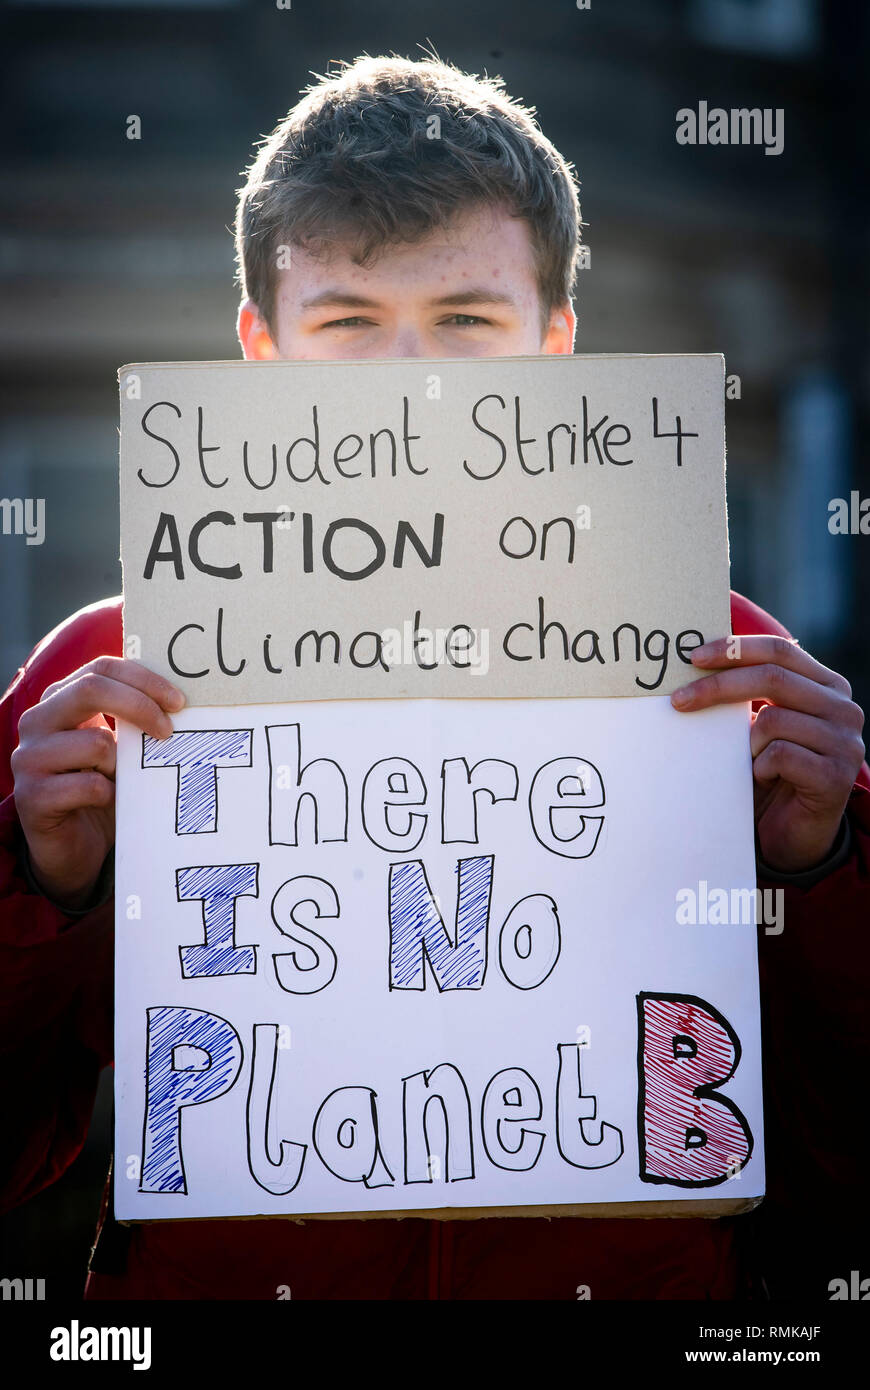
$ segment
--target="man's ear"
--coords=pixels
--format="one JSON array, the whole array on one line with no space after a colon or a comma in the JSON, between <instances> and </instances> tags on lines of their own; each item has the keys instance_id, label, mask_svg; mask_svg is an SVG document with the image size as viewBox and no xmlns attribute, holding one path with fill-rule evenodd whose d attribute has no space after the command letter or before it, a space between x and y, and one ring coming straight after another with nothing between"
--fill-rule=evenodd
<instances>
[{"instance_id":1,"label":"man's ear","mask_svg":"<svg viewBox=\"0 0 870 1390\"><path fill-rule=\"evenodd\" d=\"M543 354L563 354L570 355L573 351L576 328L576 316L570 301L551 311L549 326L543 340L541 350Z\"/></svg>"},{"instance_id":2,"label":"man's ear","mask_svg":"<svg viewBox=\"0 0 870 1390\"><path fill-rule=\"evenodd\" d=\"M245 360L252 361L277 359L278 353L267 326L255 304L247 298L240 306L237 322L237 332Z\"/></svg>"}]
</instances>

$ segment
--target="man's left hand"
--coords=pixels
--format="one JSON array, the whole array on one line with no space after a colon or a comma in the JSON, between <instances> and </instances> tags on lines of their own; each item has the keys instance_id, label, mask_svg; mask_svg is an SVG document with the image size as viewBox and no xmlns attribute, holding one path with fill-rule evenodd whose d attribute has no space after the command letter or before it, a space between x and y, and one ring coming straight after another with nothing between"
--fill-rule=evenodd
<instances>
[{"instance_id":1,"label":"man's left hand","mask_svg":"<svg viewBox=\"0 0 870 1390\"><path fill-rule=\"evenodd\" d=\"M750 742L753 764L756 827L762 858L770 869L792 874L813 868L828 857L836 841L844 810L866 751L861 736L865 714L851 698L851 687L843 676L819 663L793 640L773 635L748 635L711 641L691 651L692 664L712 673L671 694L674 707L689 712L725 703L764 701L760 710L752 716Z\"/></svg>"}]
</instances>

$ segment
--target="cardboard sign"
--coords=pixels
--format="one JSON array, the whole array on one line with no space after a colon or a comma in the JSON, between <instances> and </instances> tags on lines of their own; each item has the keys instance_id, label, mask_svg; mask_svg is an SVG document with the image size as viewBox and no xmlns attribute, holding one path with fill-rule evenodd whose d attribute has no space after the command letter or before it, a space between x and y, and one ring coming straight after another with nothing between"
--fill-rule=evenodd
<instances>
[{"instance_id":1,"label":"cardboard sign","mask_svg":"<svg viewBox=\"0 0 870 1390\"><path fill-rule=\"evenodd\" d=\"M139 658L183 684L170 662L196 637L206 675L189 677L190 704L160 742L119 721L116 817L116 1215L121 1221L266 1216L717 1214L752 1207L763 1191L754 836L747 706L679 715L664 694L692 673L678 649L729 631L719 359L603 358L394 363L167 366L122 369L122 393L138 380L142 398L123 397L122 478L125 639L143 643ZM182 426L215 404L224 441L274 438L316 398L330 403L333 430L362 437L397 391L411 401L412 381L434 379L457 405L413 461L434 475L366 474L355 509L323 480L309 505L312 571L279 567L278 522L243 521L255 508L198 426L151 451L155 401ZM476 400L500 393L569 415L594 382L611 393L598 411L630 432L634 464L580 463L465 488L452 466L486 458L457 443ZM339 661L297 663L274 677L251 659L234 677L204 653L211 611L254 646L266 632L333 629L342 639ZM465 619L475 638L459 662L455 640L411 645L388 670L345 661L347 632L399 633L413 606L447 632ZM578 497L578 478L592 511L591 529L550 527L546 554L511 560L498 545L505 522L522 513L538 535ZM366 557L320 544L338 520L349 517L391 539L386 561L355 580L342 577ZM569 630L567 660L559 629L546 633L540 657L516 663L503 639L528 599ZM680 418L683 458L666 461L654 436L640 444L644 402L665 399ZM603 661L576 662L570 649L578 624L600 636ZM248 568L272 535L271 568ZM209 571L230 567L234 541L242 582Z\"/></svg>"},{"instance_id":2,"label":"cardboard sign","mask_svg":"<svg viewBox=\"0 0 870 1390\"><path fill-rule=\"evenodd\" d=\"M370 697L512 698L667 694L691 677L690 649L730 628L724 474L724 362L711 357L553 357L331 364L300 362L131 366L121 369L121 498L126 632L147 664L173 680L195 705Z\"/></svg>"}]
</instances>

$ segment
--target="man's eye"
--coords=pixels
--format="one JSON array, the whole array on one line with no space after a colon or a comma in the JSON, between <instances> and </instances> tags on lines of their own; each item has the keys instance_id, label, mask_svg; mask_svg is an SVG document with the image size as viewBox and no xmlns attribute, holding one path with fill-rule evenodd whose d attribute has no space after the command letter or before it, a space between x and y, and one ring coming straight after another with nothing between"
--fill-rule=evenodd
<instances>
[{"instance_id":1,"label":"man's eye","mask_svg":"<svg viewBox=\"0 0 870 1390\"><path fill-rule=\"evenodd\" d=\"M451 316L448 322L452 322L461 327L483 325L487 324L489 321L482 317L458 313Z\"/></svg>"},{"instance_id":2,"label":"man's eye","mask_svg":"<svg viewBox=\"0 0 870 1390\"><path fill-rule=\"evenodd\" d=\"M344 327L348 326L355 327L364 324L370 323L370 321L359 316L351 316L343 319L330 321L320 326L323 328Z\"/></svg>"}]
</instances>

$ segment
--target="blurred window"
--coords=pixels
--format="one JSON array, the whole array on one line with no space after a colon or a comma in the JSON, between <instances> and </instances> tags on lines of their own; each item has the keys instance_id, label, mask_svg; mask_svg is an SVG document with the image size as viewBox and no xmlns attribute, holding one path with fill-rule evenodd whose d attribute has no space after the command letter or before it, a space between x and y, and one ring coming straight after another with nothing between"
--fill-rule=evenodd
<instances>
[{"instance_id":1,"label":"blurred window","mask_svg":"<svg viewBox=\"0 0 870 1390\"><path fill-rule=\"evenodd\" d=\"M820 18L818 0L689 0L688 11L689 30L699 39L713 45L785 58L802 58L815 52L820 46Z\"/></svg>"}]
</instances>

